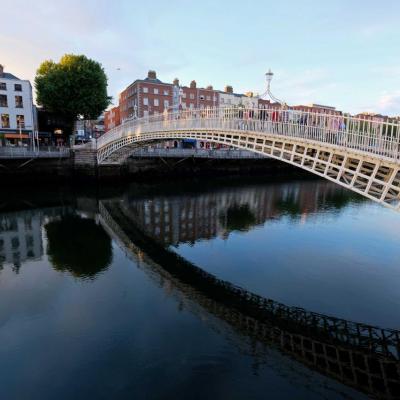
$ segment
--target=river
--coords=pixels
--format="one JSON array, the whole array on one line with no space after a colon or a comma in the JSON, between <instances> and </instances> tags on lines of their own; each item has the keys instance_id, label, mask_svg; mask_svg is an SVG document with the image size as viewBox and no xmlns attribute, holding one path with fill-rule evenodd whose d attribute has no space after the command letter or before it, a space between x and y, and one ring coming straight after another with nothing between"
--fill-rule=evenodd
<instances>
[{"instance_id":1,"label":"river","mask_svg":"<svg viewBox=\"0 0 400 400\"><path fill-rule=\"evenodd\" d=\"M305 399L331 399L400 398L399 358L400 300L400 215L330 182L289 177L280 181L211 179L191 182L179 181L161 184L130 184L117 190L56 188L36 192L4 193L0 194L0 379L2 399Z\"/></svg>"}]
</instances>

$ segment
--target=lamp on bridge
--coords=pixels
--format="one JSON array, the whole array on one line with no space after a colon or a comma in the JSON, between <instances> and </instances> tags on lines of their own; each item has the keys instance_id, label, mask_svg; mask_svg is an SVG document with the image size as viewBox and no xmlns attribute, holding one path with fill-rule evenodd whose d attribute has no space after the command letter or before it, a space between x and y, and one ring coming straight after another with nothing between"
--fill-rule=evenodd
<instances>
[{"instance_id":1,"label":"lamp on bridge","mask_svg":"<svg viewBox=\"0 0 400 400\"><path fill-rule=\"evenodd\" d=\"M280 100L273 95L271 91L271 82L274 74L273 73L270 68L266 74L265 73L267 84L267 88L266 92L260 97L262 98L266 96L269 96L270 99L275 102L279 103L282 107L286 107L287 106L286 102Z\"/></svg>"}]
</instances>

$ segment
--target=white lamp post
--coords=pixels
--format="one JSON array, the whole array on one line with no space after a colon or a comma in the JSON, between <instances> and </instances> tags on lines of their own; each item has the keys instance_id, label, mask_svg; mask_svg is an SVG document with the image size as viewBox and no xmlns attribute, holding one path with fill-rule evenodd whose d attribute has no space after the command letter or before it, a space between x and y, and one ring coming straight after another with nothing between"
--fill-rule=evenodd
<instances>
[{"instance_id":1,"label":"white lamp post","mask_svg":"<svg viewBox=\"0 0 400 400\"><path fill-rule=\"evenodd\" d=\"M280 100L273 95L271 91L271 82L274 74L273 73L270 68L266 74L265 73L267 84L267 89L266 91L261 97L268 95L271 100L278 103L282 106L286 106L286 103Z\"/></svg>"}]
</instances>

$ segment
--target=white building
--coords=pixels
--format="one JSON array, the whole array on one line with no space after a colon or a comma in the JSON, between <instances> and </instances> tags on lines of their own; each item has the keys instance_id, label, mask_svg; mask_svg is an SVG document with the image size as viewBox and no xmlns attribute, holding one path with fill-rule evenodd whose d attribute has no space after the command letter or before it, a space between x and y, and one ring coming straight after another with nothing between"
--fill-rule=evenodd
<instances>
[{"instance_id":1,"label":"white building","mask_svg":"<svg viewBox=\"0 0 400 400\"><path fill-rule=\"evenodd\" d=\"M4 72L4 68L0 64L0 137L3 136L7 144L16 144L20 142L27 143L30 136L35 129L35 122L32 92L32 86L28 80L22 80L11 74ZM2 140L0 140L1 145Z\"/></svg>"},{"instance_id":2,"label":"white building","mask_svg":"<svg viewBox=\"0 0 400 400\"><path fill-rule=\"evenodd\" d=\"M234 93L231 86L226 86L224 91L219 92L219 103L220 107L235 107L242 106L250 108L258 108L258 97L253 97L253 93L249 92L245 94Z\"/></svg>"}]
</instances>

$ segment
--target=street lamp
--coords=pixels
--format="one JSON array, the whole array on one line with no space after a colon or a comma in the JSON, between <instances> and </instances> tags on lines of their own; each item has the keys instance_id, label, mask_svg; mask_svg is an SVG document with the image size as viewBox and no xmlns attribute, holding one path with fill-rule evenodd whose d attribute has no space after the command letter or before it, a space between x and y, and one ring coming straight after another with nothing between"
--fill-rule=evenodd
<instances>
[{"instance_id":1,"label":"street lamp","mask_svg":"<svg viewBox=\"0 0 400 400\"><path fill-rule=\"evenodd\" d=\"M271 91L271 82L274 74L273 73L270 68L266 74L265 73L267 84L267 88L266 92L260 97L263 97L267 95L269 96L271 100L278 103L282 106L286 106L286 103L280 100L273 95Z\"/></svg>"}]
</instances>

